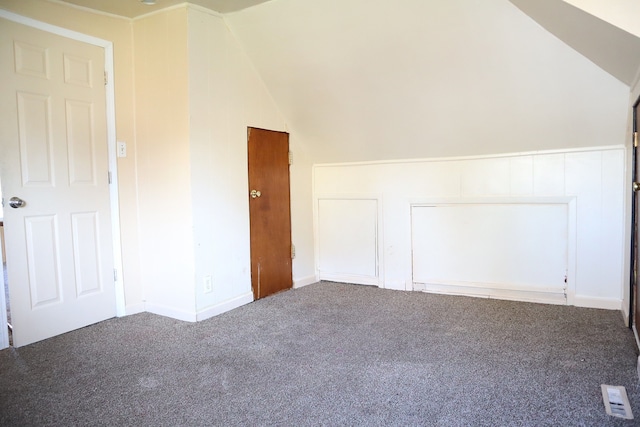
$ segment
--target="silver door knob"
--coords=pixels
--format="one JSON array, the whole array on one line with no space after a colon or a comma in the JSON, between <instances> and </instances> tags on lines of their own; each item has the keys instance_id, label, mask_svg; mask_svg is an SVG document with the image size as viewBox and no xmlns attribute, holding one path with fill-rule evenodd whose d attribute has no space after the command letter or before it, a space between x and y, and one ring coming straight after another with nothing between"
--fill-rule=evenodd
<instances>
[{"instance_id":1,"label":"silver door knob","mask_svg":"<svg viewBox=\"0 0 640 427\"><path fill-rule=\"evenodd\" d=\"M9 201L9 206L13 208L20 208L25 206L26 204L27 203L23 200L17 197L12 197Z\"/></svg>"},{"instance_id":2,"label":"silver door knob","mask_svg":"<svg viewBox=\"0 0 640 427\"><path fill-rule=\"evenodd\" d=\"M261 197L261 192L257 190L251 190L250 195L253 199Z\"/></svg>"}]
</instances>

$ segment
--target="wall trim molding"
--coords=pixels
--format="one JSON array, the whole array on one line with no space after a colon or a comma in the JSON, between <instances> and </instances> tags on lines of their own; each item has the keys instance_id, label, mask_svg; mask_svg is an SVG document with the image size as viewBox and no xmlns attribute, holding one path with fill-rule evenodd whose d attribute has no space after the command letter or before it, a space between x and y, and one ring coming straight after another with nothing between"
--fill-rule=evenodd
<instances>
[{"instance_id":1,"label":"wall trim molding","mask_svg":"<svg viewBox=\"0 0 640 427\"><path fill-rule=\"evenodd\" d=\"M293 284L293 288L296 289L304 287L318 282L319 280L318 276L314 275L310 275L310 276L303 277L298 279L294 279Z\"/></svg>"},{"instance_id":2,"label":"wall trim molding","mask_svg":"<svg viewBox=\"0 0 640 427\"><path fill-rule=\"evenodd\" d=\"M622 310L623 306L623 301L620 299L597 297L587 297L583 296L575 295L573 299L574 300L572 305L579 307L592 308L611 310Z\"/></svg>"},{"instance_id":3,"label":"wall trim molding","mask_svg":"<svg viewBox=\"0 0 640 427\"><path fill-rule=\"evenodd\" d=\"M162 305L153 303L146 302L145 307L146 311L155 314L183 321L190 322L197 322L196 313L192 312L185 311Z\"/></svg>"},{"instance_id":4,"label":"wall trim molding","mask_svg":"<svg viewBox=\"0 0 640 427\"><path fill-rule=\"evenodd\" d=\"M413 290L420 291L430 293L476 297L494 299L509 300L561 305L566 305L567 301L564 288L542 288L534 289L522 287L521 288L495 284L451 282L429 283L413 282Z\"/></svg>"},{"instance_id":5,"label":"wall trim molding","mask_svg":"<svg viewBox=\"0 0 640 427\"><path fill-rule=\"evenodd\" d=\"M522 157L536 155L568 154L586 152L621 150L626 150L627 147L623 144L609 146L589 147L531 151L525 152L501 153L481 155L465 156L435 157L412 159L401 159L373 161L351 162L325 163L314 164L312 168L333 167L345 167L358 166L381 165L396 164L417 163L448 162L470 160Z\"/></svg>"},{"instance_id":6,"label":"wall trim molding","mask_svg":"<svg viewBox=\"0 0 640 427\"><path fill-rule=\"evenodd\" d=\"M201 321L221 314L239 307L250 303L254 301L253 294L252 292L247 292L236 297L217 304L213 306L197 311L195 315L195 321Z\"/></svg>"},{"instance_id":7,"label":"wall trim molding","mask_svg":"<svg viewBox=\"0 0 640 427\"><path fill-rule=\"evenodd\" d=\"M372 286L381 287L380 279L378 277L368 276L354 275L338 273L324 273L320 270L319 275L320 280L324 280L334 282L351 284L364 285Z\"/></svg>"},{"instance_id":8,"label":"wall trim molding","mask_svg":"<svg viewBox=\"0 0 640 427\"><path fill-rule=\"evenodd\" d=\"M186 3L188 9L194 10L203 13L222 19L224 22L224 15L214 10L212 10L194 3ZM226 22L225 20L225 24L226 26Z\"/></svg>"},{"instance_id":9,"label":"wall trim molding","mask_svg":"<svg viewBox=\"0 0 640 427\"><path fill-rule=\"evenodd\" d=\"M146 311L145 302L137 304L129 305L125 307L125 316L127 316L146 312L147 310Z\"/></svg>"},{"instance_id":10,"label":"wall trim molding","mask_svg":"<svg viewBox=\"0 0 640 427\"><path fill-rule=\"evenodd\" d=\"M59 5L63 7L67 7L81 11L87 13L104 16L110 18L122 20L130 22L131 18L124 16L116 14L95 9L88 7L66 2L61 0L47 0L50 2Z\"/></svg>"}]
</instances>

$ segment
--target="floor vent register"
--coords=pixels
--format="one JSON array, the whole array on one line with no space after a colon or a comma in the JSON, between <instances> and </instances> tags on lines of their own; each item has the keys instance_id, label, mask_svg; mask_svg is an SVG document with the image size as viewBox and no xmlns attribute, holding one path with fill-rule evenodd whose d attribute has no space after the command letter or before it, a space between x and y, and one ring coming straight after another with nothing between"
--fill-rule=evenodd
<instances>
[{"instance_id":1,"label":"floor vent register","mask_svg":"<svg viewBox=\"0 0 640 427\"><path fill-rule=\"evenodd\" d=\"M633 419L633 415L631 409L626 390L624 386L615 386L602 384L601 387L605 408L608 415L625 419Z\"/></svg>"}]
</instances>

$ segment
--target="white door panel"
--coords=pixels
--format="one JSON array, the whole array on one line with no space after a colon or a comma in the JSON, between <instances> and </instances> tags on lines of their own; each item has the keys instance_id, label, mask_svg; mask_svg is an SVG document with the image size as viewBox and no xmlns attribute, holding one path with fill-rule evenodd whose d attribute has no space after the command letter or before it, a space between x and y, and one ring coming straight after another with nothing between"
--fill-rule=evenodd
<instances>
[{"instance_id":1,"label":"white door panel","mask_svg":"<svg viewBox=\"0 0 640 427\"><path fill-rule=\"evenodd\" d=\"M106 112L106 97L104 85L104 50L99 47L0 19L0 119L1 173L5 202L14 195L24 200L26 206L16 209L5 207L4 218L10 298L15 345L20 346L91 324L115 316L115 293L113 275L113 259L108 174L108 158Z\"/></svg>"}]
</instances>

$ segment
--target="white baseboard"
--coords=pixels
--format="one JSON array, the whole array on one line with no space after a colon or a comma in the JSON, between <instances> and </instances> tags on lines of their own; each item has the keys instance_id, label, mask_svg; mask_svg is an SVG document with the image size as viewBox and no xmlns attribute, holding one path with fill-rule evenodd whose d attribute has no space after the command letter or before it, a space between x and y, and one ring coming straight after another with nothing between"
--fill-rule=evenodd
<instances>
[{"instance_id":1,"label":"white baseboard","mask_svg":"<svg viewBox=\"0 0 640 427\"><path fill-rule=\"evenodd\" d=\"M173 308L147 302L145 305L146 311L155 314L176 319L179 320L189 322L196 322L197 320L196 313L179 310Z\"/></svg>"},{"instance_id":2,"label":"white baseboard","mask_svg":"<svg viewBox=\"0 0 640 427\"><path fill-rule=\"evenodd\" d=\"M400 291L412 290L412 288L410 285L407 289L407 282L403 280L385 280L383 285L384 289L395 290L402 290ZM410 281L409 284L411 283Z\"/></svg>"},{"instance_id":3,"label":"white baseboard","mask_svg":"<svg viewBox=\"0 0 640 427\"><path fill-rule=\"evenodd\" d=\"M313 275L314 276L309 276L297 279L294 279L293 289L294 288L299 288L315 283L317 283L319 280L317 276Z\"/></svg>"},{"instance_id":4,"label":"white baseboard","mask_svg":"<svg viewBox=\"0 0 640 427\"><path fill-rule=\"evenodd\" d=\"M254 301L252 292L248 292L239 296L215 305L201 310L196 313L196 321L201 321L218 315L223 313L234 309Z\"/></svg>"},{"instance_id":5,"label":"white baseboard","mask_svg":"<svg viewBox=\"0 0 640 427\"><path fill-rule=\"evenodd\" d=\"M590 297L575 295L573 299L573 305L580 307L593 308L612 310L623 310L623 302L619 299L608 298Z\"/></svg>"},{"instance_id":6,"label":"white baseboard","mask_svg":"<svg viewBox=\"0 0 640 427\"><path fill-rule=\"evenodd\" d=\"M333 273L319 272L319 279L322 280L337 282L342 283L347 283L364 285L377 286L381 286L380 279L377 277L369 276L353 275L338 273Z\"/></svg>"},{"instance_id":7,"label":"white baseboard","mask_svg":"<svg viewBox=\"0 0 640 427\"><path fill-rule=\"evenodd\" d=\"M627 325L629 324L629 317L628 306L622 302L621 307L622 305L621 312L621 316L622 314L624 324Z\"/></svg>"},{"instance_id":8,"label":"white baseboard","mask_svg":"<svg viewBox=\"0 0 640 427\"><path fill-rule=\"evenodd\" d=\"M125 308L125 312L124 316L126 316L141 313L146 311L145 303L138 303L140 304L127 305Z\"/></svg>"},{"instance_id":9,"label":"white baseboard","mask_svg":"<svg viewBox=\"0 0 640 427\"><path fill-rule=\"evenodd\" d=\"M529 302L566 305L566 298L563 289L535 289L508 287L500 285L472 283L413 283L413 289L417 291L422 291L432 293L478 297Z\"/></svg>"},{"instance_id":10,"label":"white baseboard","mask_svg":"<svg viewBox=\"0 0 640 427\"><path fill-rule=\"evenodd\" d=\"M249 292L239 296L196 312L188 312L165 306L151 303L138 304L126 307L126 315L136 314L142 312L147 312L188 322L195 322L207 319L231 310L246 304L253 302L253 294Z\"/></svg>"}]
</instances>

